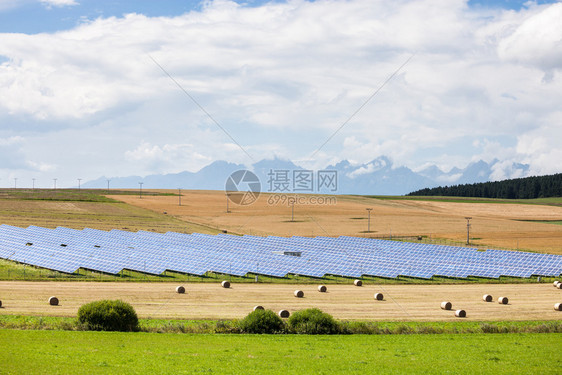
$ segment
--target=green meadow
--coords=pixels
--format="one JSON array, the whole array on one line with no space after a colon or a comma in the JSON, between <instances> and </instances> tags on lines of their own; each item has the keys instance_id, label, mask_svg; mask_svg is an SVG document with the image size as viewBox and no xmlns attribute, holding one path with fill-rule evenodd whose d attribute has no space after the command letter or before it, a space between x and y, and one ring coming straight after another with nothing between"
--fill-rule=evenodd
<instances>
[{"instance_id":1,"label":"green meadow","mask_svg":"<svg viewBox=\"0 0 562 375\"><path fill-rule=\"evenodd\" d=\"M1 373L8 374L38 373L45 374L192 374L196 373L235 374L368 374L376 373L387 374L417 373L422 374L470 374L483 373L504 374L557 373L562 363L559 353L562 346L562 334L523 334L355 335L319 336L299 335L254 335L119 333L111 332L10 330L2 329L0 333L0 349Z\"/></svg>"}]
</instances>

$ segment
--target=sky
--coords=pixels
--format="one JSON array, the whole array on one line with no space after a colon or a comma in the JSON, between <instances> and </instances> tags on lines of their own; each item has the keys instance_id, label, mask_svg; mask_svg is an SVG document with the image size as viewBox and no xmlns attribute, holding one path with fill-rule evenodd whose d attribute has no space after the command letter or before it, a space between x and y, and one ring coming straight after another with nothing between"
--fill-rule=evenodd
<instances>
[{"instance_id":1,"label":"sky","mask_svg":"<svg viewBox=\"0 0 562 375\"><path fill-rule=\"evenodd\" d=\"M397 166L406 166L416 171L433 164L446 171L455 166L462 168L472 162L498 160L492 178L522 177L512 167L514 163L530 164L529 175L562 173L562 3L557 1L378 0L172 1L0 0L0 187L32 187L53 187L72 187L96 178L196 171L218 159L249 166L262 159L278 157L311 169L320 169L345 159L358 166L385 155Z\"/></svg>"}]
</instances>

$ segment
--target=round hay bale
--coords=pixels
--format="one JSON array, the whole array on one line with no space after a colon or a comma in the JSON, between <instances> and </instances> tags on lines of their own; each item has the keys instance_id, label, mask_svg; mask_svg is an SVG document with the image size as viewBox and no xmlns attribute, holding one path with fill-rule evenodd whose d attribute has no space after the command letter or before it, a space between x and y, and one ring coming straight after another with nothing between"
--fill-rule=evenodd
<instances>
[{"instance_id":1,"label":"round hay bale","mask_svg":"<svg viewBox=\"0 0 562 375\"><path fill-rule=\"evenodd\" d=\"M304 292L300 290L295 290L294 292L294 296L298 298L300 298L304 297Z\"/></svg>"},{"instance_id":2,"label":"round hay bale","mask_svg":"<svg viewBox=\"0 0 562 375\"><path fill-rule=\"evenodd\" d=\"M441 309L446 310L451 310L452 308L452 303L447 301L445 301L441 303Z\"/></svg>"},{"instance_id":3,"label":"round hay bale","mask_svg":"<svg viewBox=\"0 0 562 375\"><path fill-rule=\"evenodd\" d=\"M51 306L57 306L59 303L59 301L57 297L53 296L51 296L48 301Z\"/></svg>"},{"instance_id":4,"label":"round hay bale","mask_svg":"<svg viewBox=\"0 0 562 375\"><path fill-rule=\"evenodd\" d=\"M354 285L357 286L362 286L362 281L358 279L357 279L355 280L354 281Z\"/></svg>"},{"instance_id":5,"label":"round hay bale","mask_svg":"<svg viewBox=\"0 0 562 375\"><path fill-rule=\"evenodd\" d=\"M185 287L181 286L177 286L176 289L176 293L181 294L185 293Z\"/></svg>"},{"instance_id":6,"label":"round hay bale","mask_svg":"<svg viewBox=\"0 0 562 375\"><path fill-rule=\"evenodd\" d=\"M562 311L562 303L556 303L554 306L554 310L558 311Z\"/></svg>"},{"instance_id":7,"label":"round hay bale","mask_svg":"<svg viewBox=\"0 0 562 375\"><path fill-rule=\"evenodd\" d=\"M466 311L461 309L460 309L455 311L455 315L456 317L465 318L466 316Z\"/></svg>"},{"instance_id":8,"label":"round hay bale","mask_svg":"<svg viewBox=\"0 0 562 375\"><path fill-rule=\"evenodd\" d=\"M322 293L328 292L327 291L327 287L324 285L319 285L318 287L318 291Z\"/></svg>"},{"instance_id":9,"label":"round hay bale","mask_svg":"<svg viewBox=\"0 0 562 375\"><path fill-rule=\"evenodd\" d=\"M483 295L483 301L488 302L492 302L493 299L491 295L487 294Z\"/></svg>"},{"instance_id":10,"label":"round hay bale","mask_svg":"<svg viewBox=\"0 0 562 375\"><path fill-rule=\"evenodd\" d=\"M288 318L290 315L289 311L285 310L280 310L278 314L281 318Z\"/></svg>"},{"instance_id":11,"label":"round hay bale","mask_svg":"<svg viewBox=\"0 0 562 375\"><path fill-rule=\"evenodd\" d=\"M382 293L375 293L374 295L374 299L380 301L381 301L385 298L384 297Z\"/></svg>"},{"instance_id":12,"label":"round hay bale","mask_svg":"<svg viewBox=\"0 0 562 375\"><path fill-rule=\"evenodd\" d=\"M253 311L260 310L264 310L264 307L260 305L256 305L255 307L254 305Z\"/></svg>"},{"instance_id":13,"label":"round hay bale","mask_svg":"<svg viewBox=\"0 0 562 375\"><path fill-rule=\"evenodd\" d=\"M562 282L560 282L555 286L559 289L562 289Z\"/></svg>"},{"instance_id":14,"label":"round hay bale","mask_svg":"<svg viewBox=\"0 0 562 375\"><path fill-rule=\"evenodd\" d=\"M230 282L226 280L225 280L221 282L222 287L225 288L230 288Z\"/></svg>"},{"instance_id":15,"label":"round hay bale","mask_svg":"<svg viewBox=\"0 0 562 375\"><path fill-rule=\"evenodd\" d=\"M553 286L556 287L558 287L558 284L560 284L560 281L556 280L553 282Z\"/></svg>"},{"instance_id":16,"label":"round hay bale","mask_svg":"<svg viewBox=\"0 0 562 375\"><path fill-rule=\"evenodd\" d=\"M499 297L498 299L498 303L501 304L508 304L509 301L507 297Z\"/></svg>"}]
</instances>

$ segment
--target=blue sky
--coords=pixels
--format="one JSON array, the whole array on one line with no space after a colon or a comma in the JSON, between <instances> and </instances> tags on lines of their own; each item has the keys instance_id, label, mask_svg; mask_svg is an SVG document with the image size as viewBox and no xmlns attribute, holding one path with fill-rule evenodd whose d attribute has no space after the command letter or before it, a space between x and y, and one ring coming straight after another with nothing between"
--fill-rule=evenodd
<instances>
[{"instance_id":1,"label":"blue sky","mask_svg":"<svg viewBox=\"0 0 562 375\"><path fill-rule=\"evenodd\" d=\"M500 160L494 178L518 177L510 167L515 163L531 164L530 174L562 173L562 151L557 140L562 139L562 112L559 99L562 95L562 3L554 1L370 0L178 1L0 0L0 187L11 186L16 177L20 186L30 185L33 177L46 188L57 177L59 186L74 186L78 177L84 181L102 176L120 176L195 171L217 159L249 165L264 158L280 157L315 170L345 159L360 165L385 154L396 164L418 169L434 164L445 170L479 160ZM366 101L389 77L393 76L371 100Z\"/></svg>"}]
</instances>

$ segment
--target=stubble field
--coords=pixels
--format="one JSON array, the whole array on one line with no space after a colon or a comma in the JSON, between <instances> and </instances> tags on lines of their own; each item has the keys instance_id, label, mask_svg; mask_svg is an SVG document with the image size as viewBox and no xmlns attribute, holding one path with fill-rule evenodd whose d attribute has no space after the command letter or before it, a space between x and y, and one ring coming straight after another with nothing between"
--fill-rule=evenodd
<instances>
[{"instance_id":1,"label":"stubble field","mask_svg":"<svg viewBox=\"0 0 562 375\"><path fill-rule=\"evenodd\" d=\"M409 285L365 285L361 287L350 285L328 285L328 293L319 293L315 285L260 284L234 284L227 290L218 284L200 283L183 284L187 290L185 294L175 294L175 284L165 283L61 282L21 282L5 281L0 283L3 305L0 314L55 316L76 316L77 310L82 304L101 299L120 299L132 304L141 318L164 319L239 319L251 312L254 306L259 305L277 312L283 308L292 312L312 307L318 308L341 320L398 321L446 321L459 320L454 315L454 309L464 309L467 313L467 320L481 321L526 320L560 320L560 312L554 310L554 304L562 301L561 291L550 284L515 284ZM440 303L449 300L453 306L453 311L441 310ZM60 306L49 306L48 301L50 296L56 296L60 302ZM506 296L510 299L508 305L501 305L497 301L500 296ZM494 302L484 302L481 297L485 294L492 294ZM304 298L295 298L293 292L297 289L304 291ZM380 293L385 296L383 301L374 300L374 293Z\"/></svg>"}]
</instances>

